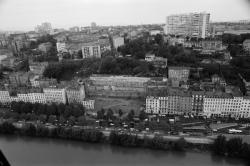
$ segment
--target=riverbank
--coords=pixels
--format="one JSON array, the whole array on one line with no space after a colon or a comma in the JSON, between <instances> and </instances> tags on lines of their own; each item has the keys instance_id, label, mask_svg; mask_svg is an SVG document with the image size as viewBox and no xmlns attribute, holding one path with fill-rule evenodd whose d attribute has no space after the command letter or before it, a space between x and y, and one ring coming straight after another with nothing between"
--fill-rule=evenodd
<instances>
[{"instance_id":1,"label":"riverbank","mask_svg":"<svg viewBox=\"0 0 250 166\"><path fill-rule=\"evenodd\" d=\"M78 166L82 165L101 166L132 166L130 165L142 166L200 166L202 162L202 166L248 166L241 160L221 157L219 156L214 156L207 152L202 153L189 151L189 150L185 152L171 151L153 150L144 148L130 148L117 146L113 146L108 144L96 144L70 140L43 138L37 138L22 136L20 137L12 135L14 136L0 136L0 146L5 155L8 159L11 165L26 166L36 166L40 165L47 166Z\"/></svg>"},{"instance_id":2,"label":"riverbank","mask_svg":"<svg viewBox=\"0 0 250 166\"><path fill-rule=\"evenodd\" d=\"M105 136L102 132L97 129L88 129L68 127L48 128L42 125L36 125L30 124L24 127L20 128L16 128L13 124L8 122L5 122L0 125L0 133L3 134L34 137L43 138L63 139L91 143L98 143L107 144L124 147L135 148L142 148L158 150L167 151L185 152L186 151L208 151L218 155L244 159L249 160L250 150L250 146L245 143L243 144L241 139L235 138L226 141L226 138L221 136L217 138L213 144L195 144L188 142L183 138L176 140L169 141L165 139L161 136L149 137L144 137L142 138L135 134L130 133L126 133L115 131L111 131L110 136Z\"/></svg>"}]
</instances>

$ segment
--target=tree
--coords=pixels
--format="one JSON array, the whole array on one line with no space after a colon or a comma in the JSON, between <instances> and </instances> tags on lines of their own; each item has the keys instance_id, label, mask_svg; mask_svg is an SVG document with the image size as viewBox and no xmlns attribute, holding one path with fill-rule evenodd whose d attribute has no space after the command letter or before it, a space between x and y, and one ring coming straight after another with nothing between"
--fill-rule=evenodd
<instances>
[{"instance_id":1,"label":"tree","mask_svg":"<svg viewBox=\"0 0 250 166\"><path fill-rule=\"evenodd\" d=\"M103 108L97 112L97 118L100 119L104 119L105 110Z\"/></svg>"},{"instance_id":2,"label":"tree","mask_svg":"<svg viewBox=\"0 0 250 166\"><path fill-rule=\"evenodd\" d=\"M157 44L160 45L163 43L163 36L161 34L157 34L154 38Z\"/></svg>"},{"instance_id":3,"label":"tree","mask_svg":"<svg viewBox=\"0 0 250 166\"><path fill-rule=\"evenodd\" d=\"M122 117L123 113L123 112L120 108L118 111L119 117Z\"/></svg>"},{"instance_id":4,"label":"tree","mask_svg":"<svg viewBox=\"0 0 250 166\"><path fill-rule=\"evenodd\" d=\"M107 112L106 118L108 119L106 120L112 120L113 118L113 110L109 108Z\"/></svg>"},{"instance_id":5,"label":"tree","mask_svg":"<svg viewBox=\"0 0 250 166\"><path fill-rule=\"evenodd\" d=\"M66 121L66 119L61 115L59 118L59 122L60 124L64 124Z\"/></svg>"},{"instance_id":6,"label":"tree","mask_svg":"<svg viewBox=\"0 0 250 166\"><path fill-rule=\"evenodd\" d=\"M54 123L57 119L55 115L50 115L48 119L49 124L50 123Z\"/></svg>"},{"instance_id":7,"label":"tree","mask_svg":"<svg viewBox=\"0 0 250 166\"><path fill-rule=\"evenodd\" d=\"M0 126L0 133L7 134L13 134L16 130L15 126L12 124L8 122L3 122Z\"/></svg>"},{"instance_id":8,"label":"tree","mask_svg":"<svg viewBox=\"0 0 250 166\"><path fill-rule=\"evenodd\" d=\"M74 116L70 116L68 122L69 120L69 125L73 126L75 124L76 120L76 118Z\"/></svg>"},{"instance_id":9,"label":"tree","mask_svg":"<svg viewBox=\"0 0 250 166\"><path fill-rule=\"evenodd\" d=\"M242 149L242 139L240 138L232 138L227 142L226 147L227 145L227 150L228 156L233 157L239 157Z\"/></svg>"},{"instance_id":10,"label":"tree","mask_svg":"<svg viewBox=\"0 0 250 166\"><path fill-rule=\"evenodd\" d=\"M221 135L219 135L215 140L212 146L212 149L215 154L221 155L225 155L225 154L227 150L227 144L226 137Z\"/></svg>"},{"instance_id":11,"label":"tree","mask_svg":"<svg viewBox=\"0 0 250 166\"><path fill-rule=\"evenodd\" d=\"M145 111L143 110L141 110L139 114L139 119L142 121L146 119L147 117L147 115Z\"/></svg>"},{"instance_id":12,"label":"tree","mask_svg":"<svg viewBox=\"0 0 250 166\"><path fill-rule=\"evenodd\" d=\"M128 113L127 118L130 122L131 121L133 120L134 116L135 115L134 110L132 110Z\"/></svg>"},{"instance_id":13,"label":"tree","mask_svg":"<svg viewBox=\"0 0 250 166\"><path fill-rule=\"evenodd\" d=\"M26 127L24 131L26 135L31 136L35 136L36 134L36 127L32 124L31 124L27 127Z\"/></svg>"},{"instance_id":14,"label":"tree","mask_svg":"<svg viewBox=\"0 0 250 166\"><path fill-rule=\"evenodd\" d=\"M183 151L187 144L186 140L182 137L183 138L178 139L175 143L174 145L174 149L178 151Z\"/></svg>"}]
</instances>

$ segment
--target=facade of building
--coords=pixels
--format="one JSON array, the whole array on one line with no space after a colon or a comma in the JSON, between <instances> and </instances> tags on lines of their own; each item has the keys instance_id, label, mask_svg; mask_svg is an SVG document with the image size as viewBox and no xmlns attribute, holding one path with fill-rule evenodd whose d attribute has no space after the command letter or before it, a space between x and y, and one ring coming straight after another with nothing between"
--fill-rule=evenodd
<instances>
[{"instance_id":1,"label":"facade of building","mask_svg":"<svg viewBox=\"0 0 250 166\"><path fill-rule=\"evenodd\" d=\"M58 52L67 52L66 45L66 43L64 42L58 42L56 43L57 51Z\"/></svg>"},{"instance_id":2,"label":"facade of building","mask_svg":"<svg viewBox=\"0 0 250 166\"><path fill-rule=\"evenodd\" d=\"M86 45L82 46L82 51L83 59L86 58L101 58L101 49L100 45L95 44L93 45Z\"/></svg>"},{"instance_id":3,"label":"facade of building","mask_svg":"<svg viewBox=\"0 0 250 166\"><path fill-rule=\"evenodd\" d=\"M185 36L201 38L204 38L208 36L208 27L209 23L210 15L209 13L204 12L202 13L193 13L183 14L171 15L167 17L166 26L167 35L168 34L178 35Z\"/></svg>"},{"instance_id":4,"label":"facade of building","mask_svg":"<svg viewBox=\"0 0 250 166\"><path fill-rule=\"evenodd\" d=\"M222 117L245 118L250 118L250 98L248 97L235 96L228 94L223 93L219 94L214 93L206 94L203 92L195 92L191 94L181 95L170 95L163 97L156 97L148 96L146 99L146 112L154 114L167 114L184 115L191 114L199 116L214 117Z\"/></svg>"},{"instance_id":5,"label":"facade of building","mask_svg":"<svg viewBox=\"0 0 250 166\"><path fill-rule=\"evenodd\" d=\"M66 88L66 92L68 103L82 103L85 98L85 93L84 86L82 86L78 88Z\"/></svg>"},{"instance_id":6,"label":"facade of building","mask_svg":"<svg viewBox=\"0 0 250 166\"><path fill-rule=\"evenodd\" d=\"M203 102L205 95L203 92L194 92L192 95L192 114L199 115L203 115Z\"/></svg>"},{"instance_id":7,"label":"facade of building","mask_svg":"<svg viewBox=\"0 0 250 166\"><path fill-rule=\"evenodd\" d=\"M146 111L147 113L160 114L180 115L188 114L192 113L192 97L190 94L182 93L181 94L173 93L174 94L170 94L164 97L154 97L150 96L146 98Z\"/></svg>"},{"instance_id":8,"label":"facade of building","mask_svg":"<svg viewBox=\"0 0 250 166\"><path fill-rule=\"evenodd\" d=\"M5 104L9 104L10 102L10 96L9 91L1 90L0 93L0 103Z\"/></svg>"},{"instance_id":9,"label":"facade of building","mask_svg":"<svg viewBox=\"0 0 250 166\"><path fill-rule=\"evenodd\" d=\"M122 37L113 37L113 45L116 50L118 47L125 45L124 44L124 38Z\"/></svg>"},{"instance_id":10,"label":"facade of building","mask_svg":"<svg viewBox=\"0 0 250 166\"><path fill-rule=\"evenodd\" d=\"M89 82L86 86L86 93L91 96L103 96L122 97L141 97L146 95L146 85L150 78L142 77L119 76L102 75L94 75L89 78Z\"/></svg>"},{"instance_id":11,"label":"facade of building","mask_svg":"<svg viewBox=\"0 0 250 166\"><path fill-rule=\"evenodd\" d=\"M168 67L168 78L172 80L184 81L185 83L188 80L190 72L190 69L187 67Z\"/></svg>"},{"instance_id":12,"label":"facade of building","mask_svg":"<svg viewBox=\"0 0 250 166\"><path fill-rule=\"evenodd\" d=\"M9 81L11 85L15 86L19 86L28 85L29 83L30 73L16 72L18 73L13 73L9 75Z\"/></svg>"},{"instance_id":13,"label":"facade of building","mask_svg":"<svg viewBox=\"0 0 250 166\"><path fill-rule=\"evenodd\" d=\"M48 62L31 62L33 63L29 63L29 67L31 72L38 75L42 75L44 71L48 65Z\"/></svg>"},{"instance_id":14,"label":"facade of building","mask_svg":"<svg viewBox=\"0 0 250 166\"><path fill-rule=\"evenodd\" d=\"M246 52L250 53L250 39L246 39L243 43L243 47Z\"/></svg>"},{"instance_id":15,"label":"facade of building","mask_svg":"<svg viewBox=\"0 0 250 166\"><path fill-rule=\"evenodd\" d=\"M37 25L35 28L35 31L38 33L45 34L49 34L53 33L53 30L51 24L52 23L46 22L42 23L41 25Z\"/></svg>"},{"instance_id":16,"label":"facade of building","mask_svg":"<svg viewBox=\"0 0 250 166\"><path fill-rule=\"evenodd\" d=\"M66 104L67 100L66 99L66 94L65 89L49 88L44 88L43 91L45 95L46 99L47 102L50 103L62 103Z\"/></svg>"},{"instance_id":17,"label":"facade of building","mask_svg":"<svg viewBox=\"0 0 250 166\"><path fill-rule=\"evenodd\" d=\"M86 101L82 101L83 106L87 109L94 109L95 100L84 100Z\"/></svg>"},{"instance_id":18,"label":"facade of building","mask_svg":"<svg viewBox=\"0 0 250 166\"><path fill-rule=\"evenodd\" d=\"M220 116L225 117L229 116L234 117L238 117L240 112L241 104L243 98L241 97L223 96L206 96L204 99L203 111L204 115L208 117L215 116Z\"/></svg>"}]
</instances>

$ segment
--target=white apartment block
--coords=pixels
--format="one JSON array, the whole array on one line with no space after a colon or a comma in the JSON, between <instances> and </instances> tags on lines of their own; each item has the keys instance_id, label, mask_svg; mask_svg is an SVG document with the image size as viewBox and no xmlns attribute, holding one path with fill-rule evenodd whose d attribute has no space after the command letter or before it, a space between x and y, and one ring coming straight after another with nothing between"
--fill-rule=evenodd
<instances>
[{"instance_id":1,"label":"white apartment block","mask_svg":"<svg viewBox=\"0 0 250 166\"><path fill-rule=\"evenodd\" d=\"M101 58L101 49L100 45L94 44L92 45L88 45L82 46L82 51L83 59L86 58Z\"/></svg>"},{"instance_id":2,"label":"white apartment block","mask_svg":"<svg viewBox=\"0 0 250 166\"><path fill-rule=\"evenodd\" d=\"M186 97L174 95L170 96L164 97L147 97L146 100L146 111L147 113L160 114L179 114L190 113L192 110L192 97Z\"/></svg>"},{"instance_id":3,"label":"white apartment block","mask_svg":"<svg viewBox=\"0 0 250 166\"><path fill-rule=\"evenodd\" d=\"M219 116L226 117L224 116L238 117L240 116L240 112L241 108L244 110L242 106L241 107L242 103L243 99L242 97L204 97L203 112L204 116L210 117L213 116ZM249 109L248 111L250 111Z\"/></svg>"},{"instance_id":4,"label":"white apartment block","mask_svg":"<svg viewBox=\"0 0 250 166\"><path fill-rule=\"evenodd\" d=\"M10 97L10 102L19 102L20 100L20 98L16 97Z\"/></svg>"},{"instance_id":5,"label":"white apartment block","mask_svg":"<svg viewBox=\"0 0 250 166\"><path fill-rule=\"evenodd\" d=\"M17 96L20 102L21 101L26 102L30 102L30 98L28 93L26 94L17 94Z\"/></svg>"},{"instance_id":6,"label":"white apartment block","mask_svg":"<svg viewBox=\"0 0 250 166\"><path fill-rule=\"evenodd\" d=\"M187 96L183 96L171 95L173 96L161 97L156 97L148 96L146 99L146 112L156 114L171 114L180 115L192 113L193 114L200 115L208 117L214 116L221 117L228 117L230 116L236 118L250 118L250 98L237 97L227 96L207 96L199 95ZM196 101L194 101L194 96L201 96L203 97L198 97Z\"/></svg>"},{"instance_id":7,"label":"white apartment block","mask_svg":"<svg viewBox=\"0 0 250 166\"><path fill-rule=\"evenodd\" d=\"M203 13L195 13L181 14L171 15L167 17L166 22L166 30L167 34L179 35L186 36L201 38L203 38L207 37L208 33L208 28L209 24L210 14L205 12L201 12Z\"/></svg>"},{"instance_id":8,"label":"white apartment block","mask_svg":"<svg viewBox=\"0 0 250 166\"><path fill-rule=\"evenodd\" d=\"M66 93L68 101L68 103L82 103L82 102L85 98L85 93L84 86L83 86L78 89L66 89Z\"/></svg>"},{"instance_id":9,"label":"white apartment block","mask_svg":"<svg viewBox=\"0 0 250 166\"><path fill-rule=\"evenodd\" d=\"M46 102L46 97L44 93L29 93L30 102L33 103L40 103L45 104Z\"/></svg>"},{"instance_id":10,"label":"white apartment block","mask_svg":"<svg viewBox=\"0 0 250 166\"><path fill-rule=\"evenodd\" d=\"M146 111L147 113L158 114L160 113L160 102L159 98L155 97L147 97L146 100Z\"/></svg>"},{"instance_id":11,"label":"white apartment block","mask_svg":"<svg viewBox=\"0 0 250 166\"><path fill-rule=\"evenodd\" d=\"M124 44L124 38L122 37L113 37L113 45L116 50L118 47L125 45Z\"/></svg>"},{"instance_id":12,"label":"white apartment block","mask_svg":"<svg viewBox=\"0 0 250 166\"><path fill-rule=\"evenodd\" d=\"M7 104L11 102L10 95L8 91L0 91L0 102L4 104Z\"/></svg>"},{"instance_id":13,"label":"white apartment block","mask_svg":"<svg viewBox=\"0 0 250 166\"><path fill-rule=\"evenodd\" d=\"M66 43L64 42L58 42L56 43L57 51L60 52L67 52L66 45Z\"/></svg>"},{"instance_id":14,"label":"white apartment block","mask_svg":"<svg viewBox=\"0 0 250 166\"><path fill-rule=\"evenodd\" d=\"M87 109L94 109L95 100L84 100L86 101L82 101L83 106Z\"/></svg>"},{"instance_id":15,"label":"white apartment block","mask_svg":"<svg viewBox=\"0 0 250 166\"><path fill-rule=\"evenodd\" d=\"M50 103L63 103L65 104L67 100L66 99L66 94L65 89L48 88L47 88L44 88L43 91L45 95L46 99L47 102Z\"/></svg>"},{"instance_id":16,"label":"white apartment block","mask_svg":"<svg viewBox=\"0 0 250 166\"><path fill-rule=\"evenodd\" d=\"M250 98L247 99L243 98L241 102L240 111L238 115L240 118L249 118L250 116Z\"/></svg>"}]
</instances>

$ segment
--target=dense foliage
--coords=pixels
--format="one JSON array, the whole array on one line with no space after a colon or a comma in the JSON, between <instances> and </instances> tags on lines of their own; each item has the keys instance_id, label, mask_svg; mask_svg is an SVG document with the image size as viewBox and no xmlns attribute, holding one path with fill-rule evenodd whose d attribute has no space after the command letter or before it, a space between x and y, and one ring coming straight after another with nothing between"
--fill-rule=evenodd
<instances>
[{"instance_id":1,"label":"dense foliage","mask_svg":"<svg viewBox=\"0 0 250 166\"><path fill-rule=\"evenodd\" d=\"M13 111L3 114L3 118L7 119L11 118L17 120L35 121L38 120L42 122L48 122L53 123L58 122L62 124L64 124L67 120L67 123L71 125L75 124L75 122L77 122L81 124L85 124L86 122L85 115L85 111L84 107L80 104L71 104L67 105L60 103L62 104L57 104L53 103L49 105L50 104L43 104L37 103L31 104L33 103L16 102L12 102L11 105L11 110Z\"/></svg>"},{"instance_id":2,"label":"dense foliage","mask_svg":"<svg viewBox=\"0 0 250 166\"><path fill-rule=\"evenodd\" d=\"M243 40L250 39L250 35L249 33L245 34L235 35L237 34L226 34L226 33L222 35L222 40L224 44L241 44L245 41Z\"/></svg>"},{"instance_id":3,"label":"dense foliage","mask_svg":"<svg viewBox=\"0 0 250 166\"><path fill-rule=\"evenodd\" d=\"M250 145L246 143L243 143L241 138L232 138L228 140L227 140L225 136L221 136L220 134L215 140L212 146L212 150L214 154L225 156L241 158L245 159L249 161L250 149Z\"/></svg>"},{"instance_id":4,"label":"dense foliage","mask_svg":"<svg viewBox=\"0 0 250 166\"><path fill-rule=\"evenodd\" d=\"M162 74L167 71L162 71L162 73L157 73L152 65L152 64L142 61L130 58L117 58L108 56L101 59L89 58L83 60L75 61L66 61L55 63L51 63L45 70L43 74L46 77L51 78L55 78L58 80L68 80L72 79L72 77L76 76L87 77L91 75L92 74L102 74L125 75L149 76L153 75Z\"/></svg>"},{"instance_id":5,"label":"dense foliage","mask_svg":"<svg viewBox=\"0 0 250 166\"><path fill-rule=\"evenodd\" d=\"M40 125L36 126L32 124L28 124L22 128L17 128L12 124L8 122L4 122L4 123L0 125L0 133L5 134L16 134L28 136L37 137L41 137L58 138L76 140L87 142L96 143L102 142L103 140L103 136L102 132L93 129L89 130L81 129L74 129L70 127L59 127L50 129L44 126Z\"/></svg>"},{"instance_id":6,"label":"dense foliage","mask_svg":"<svg viewBox=\"0 0 250 166\"><path fill-rule=\"evenodd\" d=\"M177 46L169 45L168 43L164 43L163 40L163 36L158 34L154 38L147 36L147 35L137 39L130 41L123 46L119 47L118 50L122 55L132 55L133 58L138 59L144 59L146 54L146 53L151 52L160 57L167 58L168 60L168 65L192 66L195 66L198 61L198 60L195 53L194 52L190 50L184 49L184 47L176 45Z\"/></svg>"},{"instance_id":7,"label":"dense foliage","mask_svg":"<svg viewBox=\"0 0 250 166\"><path fill-rule=\"evenodd\" d=\"M158 136L156 136L152 139L145 137L147 138L140 138L136 135L132 134L121 133L115 132L111 132L109 139L109 140L112 145L116 145L128 147L145 147L153 149L166 150L172 150L183 151L187 146L187 144L184 138L180 138L179 140L175 141L168 141L162 137Z\"/></svg>"}]
</instances>

